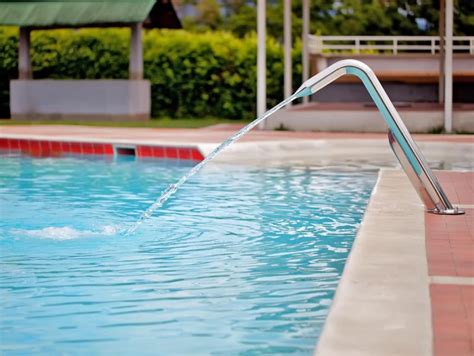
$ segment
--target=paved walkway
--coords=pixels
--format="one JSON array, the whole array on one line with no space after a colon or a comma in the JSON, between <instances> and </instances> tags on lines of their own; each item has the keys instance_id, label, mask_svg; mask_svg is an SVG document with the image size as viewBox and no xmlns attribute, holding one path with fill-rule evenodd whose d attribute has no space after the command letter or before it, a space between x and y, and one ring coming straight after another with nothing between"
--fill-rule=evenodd
<instances>
[{"instance_id":1,"label":"paved walkway","mask_svg":"<svg viewBox=\"0 0 474 356\"><path fill-rule=\"evenodd\" d=\"M431 279L430 290L431 297L434 345L434 352L436 356L447 355L474 355L474 172L463 173L457 172L439 172L438 176L441 184L453 204L464 206L466 214L457 216L442 216L425 213L425 224L426 244L429 274Z\"/></svg>"},{"instance_id":2,"label":"paved walkway","mask_svg":"<svg viewBox=\"0 0 474 356\"><path fill-rule=\"evenodd\" d=\"M243 125L217 125L213 127L197 129L128 128L80 126L42 125L34 126L21 125L17 126L0 126L0 136L11 135L21 135L49 137L69 137L113 140L117 139L144 140L148 141L153 140L162 142L201 143L220 143L238 130ZM261 141L315 139L381 139L386 140L388 135L381 133L336 133L314 132L268 131L254 130L242 138L241 141ZM456 142L474 143L474 135L439 135L421 134L413 136L416 141Z\"/></svg>"}]
</instances>

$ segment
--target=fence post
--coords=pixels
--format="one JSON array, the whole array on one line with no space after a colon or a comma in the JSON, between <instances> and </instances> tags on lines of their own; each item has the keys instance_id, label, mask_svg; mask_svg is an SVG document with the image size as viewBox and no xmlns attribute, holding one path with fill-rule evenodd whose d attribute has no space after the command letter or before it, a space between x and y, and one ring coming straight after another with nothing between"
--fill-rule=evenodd
<instances>
[{"instance_id":1,"label":"fence post","mask_svg":"<svg viewBox=\"0 0 474 356\"><path fill-rule=\"evenodd\" d=\"M302 7L303 18L302 49L302 81L305 82L309 78L310 74L310 57L308 45L308 42L310 30L310 0L303 0ZM306 95L303 99L303 103L308 103L308 98Z\"/></svg>"},{"instance_id":2,"label":"fence post","mask_svg":"<svg viewBox=\"0 0 474 356\"><path fill-rule=\"evenodd\" d=\"M30 29L24 27L20 27L18 59L19 79L27 80L32 78L32 72L30 50Z\"/></svg>"},{"instance_id":3,"label":"fence post","mask_svg":"<svg viewBox=\"0 0 474 356\"><path fill-rule=\"evenodd\" d=\"M267 98L266 93L266 0L258 0L257 3L257 116L261 116L266 110L266 102ZM259 129L265 129L265 121L258 126Z\"/></svg>"},{"instance_id":4,"label":"fence post","mask_svg":"<svg viewBox=\"0 0 474 356\"><path fill-rule=\"evenodd\" d=\"M451 133L453 128L453 111L452 113L453 99L452 95L453 93L453 0L446 0L445 24L446 28L445 35L445 76L444 115L444 128L447 133Z\"/></svg>"}]
</instances>

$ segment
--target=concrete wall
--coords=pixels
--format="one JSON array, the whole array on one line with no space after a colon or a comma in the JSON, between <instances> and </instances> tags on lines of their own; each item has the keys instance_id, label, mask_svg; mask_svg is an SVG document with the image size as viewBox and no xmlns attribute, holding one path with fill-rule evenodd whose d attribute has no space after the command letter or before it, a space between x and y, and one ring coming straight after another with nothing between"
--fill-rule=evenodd
<instances>
[{"instance_id":1,"label":"concrete wall","mask_svg":"<svg viewBox=\"0 0 474 356\"><path fill-rule=\"evenodd\" d=\"M378 111L374 108L350 110L344 108L327 110L323 108L319 109L315 108L306 110L299 105L296 108L280 110L274 114L267 120L265 128L270 130L277 129L285 129L297 131L320 131L343 132L387 132L387 125ZM422 133L439 132L443 127L443 111L439 110L408 110L402 109L399 113L408 129L411 133ZM453 113L453 131L463 133L474 133L474 110L460 110Z\"/></svg>"},{"instance_id":2,"label":"concrete wall","mask_svg":"<svg viewBox=\"0 0 474 356\"><path fill-rule=\"evenodd\" d=\"M405 74L412 74L418 76L430 76L432 80L436 80L439 74L439 56L427 54L405 54L394 55L375 55L357 54L343 55L339 54L317 55L312 55L312 62L317 65L311 69L315 71L319 71L332 64L340 60L350 58L359 60L367 64L376 73L389 75L398 73ZM453 63L453 72L454 76L468 74L472 77L474 73L474 55L466 54L454 54Z\"/></svg>"},{"instance_id":3,"label":"concrete wall","mask_svg":"<svg viewBox=\"0 0 474 356\"><path fill-rule=\"evenodd\" d=\"M77 120L149 120L151 103L150 94L150 82L145 80L11 80L10 85L10 105L12 118L22 120L46 120L50 119Z\"/></svg>"}]
</instances>

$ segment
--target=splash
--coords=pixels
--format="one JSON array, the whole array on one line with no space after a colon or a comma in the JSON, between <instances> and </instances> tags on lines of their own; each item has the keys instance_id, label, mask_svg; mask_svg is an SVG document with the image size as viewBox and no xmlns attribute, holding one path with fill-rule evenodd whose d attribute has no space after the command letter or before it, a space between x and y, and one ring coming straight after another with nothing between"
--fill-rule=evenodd
<instances>
[{"instance_id":1,"label":"splash","mask_svg":"<svg viewBox=\"0 0 474 356\"><path fill-rule=\"evenodd\" d=\"M112 226L105 226L98 230L79 230L66 226L62 227L47 227L42 229L32 230L16 229L12 231L14 234L19 235L34 237L42 239L63 240L70 240L87 237L96 237L111 236L116 235L119 231L116 227Z\"/></svg>"}]
</instances>

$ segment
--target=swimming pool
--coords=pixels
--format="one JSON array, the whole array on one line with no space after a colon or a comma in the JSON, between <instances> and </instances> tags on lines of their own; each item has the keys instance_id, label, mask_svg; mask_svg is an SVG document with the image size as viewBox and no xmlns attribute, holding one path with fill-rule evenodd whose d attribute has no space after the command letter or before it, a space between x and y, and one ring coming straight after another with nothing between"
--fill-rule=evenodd
<instances>
[{"instance_id":1,"label":"swimming pool","mask_svg":"<svg viewBox=\"0 0 474 356\"><path fill-rule=\"evenodd\" d=\"M192 164L175 161L63 157L38 159L9 154L0 156L0 193L2 197L0 229L1 274L0 279L0 349L2 354L44 353L94 353L193 354L312 353L377 175L375 170L331 168L302 166L261 168L215 164L196 176L132 236L123 237L120 232L130 226L168 184L173 182L189 169Z\"/></svg>"}]
</instances>

